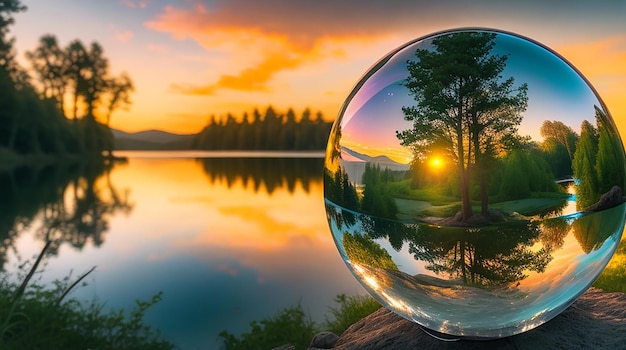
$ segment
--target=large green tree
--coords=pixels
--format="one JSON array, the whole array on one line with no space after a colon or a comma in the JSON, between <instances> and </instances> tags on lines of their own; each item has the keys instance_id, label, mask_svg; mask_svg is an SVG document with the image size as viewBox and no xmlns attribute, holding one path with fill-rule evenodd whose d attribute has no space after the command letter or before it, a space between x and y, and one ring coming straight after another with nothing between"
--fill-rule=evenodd
<instances>
[{"instance_id":1,"label":"large green tree","mask_svg":"<svg viewBox=\"0 0 626 350\"><path fill-rule=\"evenodd\" d=\"M596 106L596 119L598 126L598 153L596 159L596 168L598 183L598 193L607 193L612 187L616 185L623 189L626 178L626 171L624 163L625 156L623 147L620 141L620 138L612 121L601 109Z\"/></svg>"},{"instance_id":2,"label":"large green tree","mask_svg":"<svg viewBox=\"0 0 626 350\"><path fill-rule=\"evenodd\" d=\"M542 124L540 131L542 137L544 137L545 141L552 141L563 146L566 150L571 162L573 158L576 148L576 144L578 140L578 136L574 130L560 121L553 121L545 120Z\"/></svg>"},{"instance_id":3,"label":"large green tree","mask_svg":"<svg viewBox=\"0 0 626 350\"><path fill-rule=\"evenodd\" d=\"M515 137L522 118L521 114L527 107L527 84L516 85L513 77L506 78L502 76L508 56L491 53L497 36L493 33L481 32L464 32L440 35L432 40L432 49L418 49L415 54L416 60L407 61L408 76L405 85L417 104L403 107L405 119L413 122L412 129L397 131L396 135L403 145L412 148L416 158L422 158L434 144L444 145L448 154L456 165L459 178L463 221L467 221L473 214L470 199L470 182L474 179L480 184L482 211L483 215L487 215L488 198L487 179L490 160L499 148L505 147L508 140ZM470 174L473 169L476 175Z\"/></svg>"},{"instance_id":4,"label":"large green tree","mask_svg":"<svg viewBox=\"0 0 626 350\"><path fill-rule=\"evenodd\" d=\"M598 188L598 181L596 169L596 161L598 150L598 135L597 131L589 121L585 120L581 125L581 130L580 137L573 160L573 168L574 176L579 182L577 189L577 198L576 205L579 210L585 209L597 201L599 197Z\"/></svg>"}]
</instances>

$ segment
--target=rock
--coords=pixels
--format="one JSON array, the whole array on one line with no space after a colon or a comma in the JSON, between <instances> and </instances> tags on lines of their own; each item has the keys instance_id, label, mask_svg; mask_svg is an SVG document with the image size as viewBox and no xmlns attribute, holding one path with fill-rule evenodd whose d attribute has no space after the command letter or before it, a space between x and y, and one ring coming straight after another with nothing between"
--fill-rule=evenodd
<instances>
[{"instance_id":1,"label":"rock","mask_svg":"<svg viewBox=\"0 0 626 350\"><path fill-rule=\"evenodd\" d=\"M626 343L626 293L607 293L595 288L591 288L565 311L550 321L530 331L510 337L487 341L465 340L446 342L438 340L428 335L416 324L406 320L386 309L382 308L356 323L346 330L337 341L334 349L486 349L526 349L530 350L545 349L622 349Z\"/></svg>"},{"instance_id":2,"label":"rock","mask_svg":"<svg viewBox=\"0 0 626 350\"><path fill-rule=\"evenodd\" d=\"M610 190L602 195L598 201L586 210L590 212L595 212L611 208L616 206L624 202L622 189L618 186L613 186Z\"/></svg>"},{"instance_id":3,"label":"rock","mask_svg":"<svg viewBox=\"0 0 626 350\"><path fill-rule=\"evenodd\" d=\"M332 349L338 341L339 336L331 332L326 331L316 334L312 340L310 346L309 344L309 349Z\"/></svg>"},{"instance_id":4,"label":"rock","mask_svg":"<svg viewBox=\"0 0 626 350\"><path fill-rule=\"evenodd\" d=\"M273 348L272 350L295 350L295 346L294 346L290 344L286 344L281 346Z\"/></svg>"}]
</instances>

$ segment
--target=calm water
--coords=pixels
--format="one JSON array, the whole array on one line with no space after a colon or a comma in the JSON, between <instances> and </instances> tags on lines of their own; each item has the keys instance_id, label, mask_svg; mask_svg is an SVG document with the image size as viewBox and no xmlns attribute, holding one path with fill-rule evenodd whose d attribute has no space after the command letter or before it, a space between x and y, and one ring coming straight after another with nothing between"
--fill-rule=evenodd
<instances>
[{"instance_id":1,"label":"calm water","mask_svg":"<svg viewBox=\"0 0 626 350\"><path fill-rule=\"evenodd\" d=\"M212 349L219 345L217 335L222 329L237 334L248 331L250 321L272 316L283 308L300 303L313 319L322 322L337 293L362 294L363 290L346 268L336 249L327 224L322 191L321 160L319 154L229 153L176 153L128 152L129 161L109 169L84 167L53 167L37 169L21 169L0 175L0 237L4 243L0 248L0 263L7 272L15 271L19 260L38 254L47 235L58 243L40 278L43 283L72 273L74 278L95 265L98 269L87 278L88 285L75 290L72 296L85 300L96 298L111 308L133 308L135 299L148 300L159 291L163 291L163 300L148 311L145 319L184 349ZM598 282L607 290L626 291L626 245L623 240L617 253Z\"/></svg>"},{"instance_id":2,"label":"calm water","mask_svg":"<svg viewBox=\"0 0 626 350\"><path fill-rule=\"evenodd\" d=\"M249 159L250 154L216 154L215 158L197 159L185 158L186 154L165 154L165 158L143 153L125 153L130 158L126 164L117 164L111 170L76 168L21 169L12 173L0 175L0 194L9 199L0 205L0 224L5 244L1 252L5 271L15 271L19 258L25 259L37 254L47 234L58 243L40 278L44 282L71 274L75 277L95 265L97 270L87 278L88 285L74 291L73 296L85 300L96 298L111 308L132 308L136 299L149 300L156 292L163 291L163 300L147 312L146 321L161 330L163 335L186 349L204 349L218 346L217 335L222 329L237 334L247 331L250 321L272 316L283 308L300 303L313 319L322 322L337 293L364 294L363 290L349 273L337 252L328 228L324 209L321 169L323 160L310 154L288 159L269 154Z\"/></svg>"}]
</instances>

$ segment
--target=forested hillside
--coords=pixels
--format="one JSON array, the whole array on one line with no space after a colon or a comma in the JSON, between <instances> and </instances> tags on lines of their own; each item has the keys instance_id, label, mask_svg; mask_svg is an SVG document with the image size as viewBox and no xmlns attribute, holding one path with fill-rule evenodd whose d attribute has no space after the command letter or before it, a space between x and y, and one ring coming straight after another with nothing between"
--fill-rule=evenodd
<instances>
[{"instance_id":1,"label":"forested hillside","mask_svg":"<svg viewBox=\"0 0 626 350\"><path fill-rule=\"evenodd\" d=\"M233 114L228 114L226 118L221 120L211 117L207 125L192 141L191 145L192 149L219 150L324 150L332 123L324 120L320 111L313 118L309 109L306 109L299 118L291 108L284 114L277 113L270 105L262 116L256 108L251 116L246 112L238 120Z\"/></svg>"}]
</instances>

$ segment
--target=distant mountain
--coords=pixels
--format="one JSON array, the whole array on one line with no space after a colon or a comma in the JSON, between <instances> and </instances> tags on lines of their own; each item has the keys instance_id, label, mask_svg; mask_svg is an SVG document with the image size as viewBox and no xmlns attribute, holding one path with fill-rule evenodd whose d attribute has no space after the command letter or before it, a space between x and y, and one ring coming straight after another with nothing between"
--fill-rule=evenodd
<instances>
[{"instance_id":1,"label":"distant mountain","mask_svg":"<svg viewBox=\"0 0 626 350\"><path fill-rule=\"evenodd\" d=\"M191 141L197 134L179 134L171 133L159 130L149 130L132 133L125 132L120 130L112 129L112 131L114 138L114 148L118 150L178 150L189 149Z\"/></svg>"},{"instance_id":2,"label":"distant mountain","mask_svg":"<svg viewBox=\"0 0 626 350\"><path fill-rule=\"evenodd\" d=\"M373 157L357 152L346 147L341 147L341 158L340 162L351 181L358 185L362 185L362 180L366 164L376 164L382 169L388 169L392 171L406 171L410 169L410 165L397 162L384 155Z\"/></svg>"},{"instance_id":3,"label":"distant mountain","mask_svg":"<svg viewBox=\"0 0 626 350\"><path fill-rule=\"evenodd\" d=\"M382 165L387 165L399 168L402 168L407 167L403 170L409 169L409 165L400 163L395 161L384 155L373 157L357 152L346 147L341 147L342 157L343 161L360 162L365 162L374 163Z\"/></svg>"}]
</instances>

